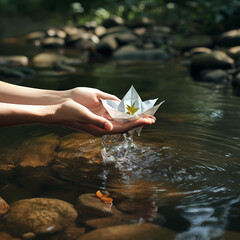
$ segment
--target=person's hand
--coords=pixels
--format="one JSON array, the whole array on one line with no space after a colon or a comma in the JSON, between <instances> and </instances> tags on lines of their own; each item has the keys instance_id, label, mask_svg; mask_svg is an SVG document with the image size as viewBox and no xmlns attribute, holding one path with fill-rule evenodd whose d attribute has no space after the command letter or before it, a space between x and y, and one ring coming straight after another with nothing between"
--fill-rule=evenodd
<instances>
[{"instance_id":1,"label":"person's hand","mask_svg":"<svg viewBox=\"0 0 240 240\"><path fill-rule=\"evenodd\" d=\"M113 100L120 101L116 96L106 93L94 88L82 87L78 87L70 90L70 99L77 102L91 110L92 109L98 109L102 104L100 99L109 99Z\"/></svg>"},{"instance_id":2,"label":"person's hand","mask_svg":"<svg viewBox=\"0 0 240 240\"><path fill-rule=\"evenodd\" d=\"M135 128L146 125L152 124L155 122L155 118L152 116L142 118L134 121L126 122L122 123L115 120L112 120L106 112L101 113L102 115L98 115L94 113L84 106L74 101L70 100L58 105L52 120L52 124L56 124L69 127L78 130L82 130L96 136L101 136L106 134L110 134L123 133ZM100 114L100 111L96 111L96 113Z\"/></svg>"}]
</instances>

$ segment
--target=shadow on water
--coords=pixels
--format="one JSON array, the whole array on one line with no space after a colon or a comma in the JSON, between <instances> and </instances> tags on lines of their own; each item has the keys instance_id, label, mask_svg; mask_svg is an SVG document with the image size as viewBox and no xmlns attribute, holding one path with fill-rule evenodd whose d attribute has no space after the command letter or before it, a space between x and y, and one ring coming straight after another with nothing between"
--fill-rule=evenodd
<instances>
[{"instance_id":1,"label":"shadow on water","mask_svg":"<svg viewBox=\"0 0 240 240\"><path fill-rule=\"evenodd\" d=\"M78 86L86 86L95 87L107 92L114 94L121 98L132 84L136 88L143 100L159 97L159 101L166 101L157 112L156 116L158 120L155 125L143 128L141 136L134 136L133 144L125 158L109 163L102 161L100 140L81 133L75 135L74 131L55 127L31 126L9 128L1 129L0 139L1 153L1 158L12 164L19 164L25 157L27 153L35 155L43 150L43 156L55 154L54 160L44 173L29 174L23 166L18 167L15 173L17 178L1 181L0 195L11 201L27 197L40 196L50 197L54 196L72 202L78 194L86 192L93 192L99 189L106 189L112 193L117 204L126 201L128 205L134 204L141 219L166 226L178 232L176 239L209 239L220 236L226 230L240 232L239 224L240 216L239 210L240 198L239 182L240 164L239 140L240 136L239 121L240 114L238 110L239 98L232 96L228 89L194 82L189 78L186 70L175 61L164 63L123 65L114 62L88 65L78 74L58 78L37 76L22 83L27 86L48 88L63 89ZM20 195L13 196L17 186L23 190ZM50 171L50 177L45 175L46 171ZM15 186L10 188L6 191L8 185ZM52 147L46 148L45 143ZM15 152L14 157L9 152ZM32 178L32 183L26 183ZM40 180L38 176L45 178Z\"/></svg>"}]
</instances>

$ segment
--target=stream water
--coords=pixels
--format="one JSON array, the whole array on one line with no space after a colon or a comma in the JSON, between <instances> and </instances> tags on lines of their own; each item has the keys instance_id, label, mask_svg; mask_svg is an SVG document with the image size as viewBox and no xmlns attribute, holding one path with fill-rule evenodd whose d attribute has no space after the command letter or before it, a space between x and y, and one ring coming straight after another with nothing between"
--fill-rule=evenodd
<instances>
[{"instance_id":1,"label":"stream water","mask_svg":"<svg viewBox=\"0 0 240 240\"><path fill-rule=\"evenodd\" d=\"M163 225L178 232L176 239L211 239L222 235L224 231L231 231L240 232L240 187L240 130L239 123L240 115L239 106L240 98L233 95L230 88L216 85L194 82L189 76L188 70L176 60L165 63L133 64L101 63L84 66L79 68L77 73L71 76L51 77L37 75L34 79L28 79L18 84L34 87L57 89L65 89L77 86L86 86L98 88L122 98L132 84L144 100L158 97L159 101L166 100L156 114L157 122L153 125L144 127L140 136L134 135L132 144L126 156L120 156L120 161L112 159L103 163L96 172L89 171L91 182L98 189L106 189L111 192L121 192L129 199L138 203L140 210L140 216L148 216L151 222ZM73 132L59 127L30 126L12 127L0 129L0 138L1 156L4 156L4 151L12 150L21 142L39 136L53 134L63 137ZM157 212L162 218L154 216ZM41 192L36 195L41 196Z\"/></svg>"}]
</instances>

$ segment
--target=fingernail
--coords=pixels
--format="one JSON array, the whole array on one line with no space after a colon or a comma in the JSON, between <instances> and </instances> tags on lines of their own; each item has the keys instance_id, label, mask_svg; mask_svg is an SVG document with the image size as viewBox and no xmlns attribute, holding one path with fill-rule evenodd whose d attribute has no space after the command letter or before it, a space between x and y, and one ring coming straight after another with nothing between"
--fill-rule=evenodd
<instances>
[{"instance_id":1,"label":"fingernail","mask_svg":"<svg viewBox=\"0 0 240 240\"><path fill-rule=\"evenodd\" d=\"M108 122L107 121L104 125L104 128L109 131L112 130L112 124Z\"/></svg>"}]
</instances>

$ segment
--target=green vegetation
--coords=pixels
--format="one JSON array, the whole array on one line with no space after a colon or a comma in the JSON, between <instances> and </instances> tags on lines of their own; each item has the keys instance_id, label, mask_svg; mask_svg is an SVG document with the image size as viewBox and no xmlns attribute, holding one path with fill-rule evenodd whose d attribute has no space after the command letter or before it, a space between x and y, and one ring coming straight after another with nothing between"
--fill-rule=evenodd
<instances>
[{"instance_id":1,"label":"green vegetation","mask_svg":"<svg viewBox=\"0 0 240 240\"><path fill-rule=\"evenodd\" d=\"M56 18L60 21L64 21L81 24L86 21L95 21L99 24L103 19L107 18L111 15L116 15L121 17L126 21L132 21L137 18L147 17L154 20L157 24L170 26L175 30L185 35L197 32L208 33L218 33L230 29L239 27L238 24L240 21L240 0L196 0L192 1L162 0L97 0L91 1L87 0L83 0L76 4L74 0L26 0L22 1L16 0L0 0L0 12L1 16L15 16L28 15L34 18L46 18L50 20Z\"/></svg>"}]
</instances>

